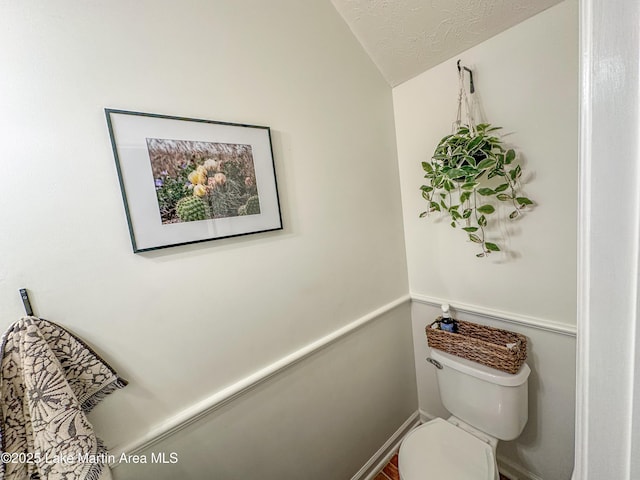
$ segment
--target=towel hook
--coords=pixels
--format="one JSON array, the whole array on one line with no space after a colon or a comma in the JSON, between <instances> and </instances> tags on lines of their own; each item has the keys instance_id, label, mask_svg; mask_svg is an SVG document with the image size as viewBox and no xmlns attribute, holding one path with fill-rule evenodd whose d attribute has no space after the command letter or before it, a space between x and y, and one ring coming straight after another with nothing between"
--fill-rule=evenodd
<instances>
[{"instance_id":1,"label":"towel hook","mask_svg":"<svg viewBox=\"0 0 640 480\"><path fill-rule=\"evenodd\" d=\"M25 287L19 290L24 306L25 310L27 316L32 316L34 315L32 307L30 301L28 293Z\"/></svg>"},{"instance_id":2,"label":"towel hook","mask_svg":"<svg viewBox=\"0 0 640 480\"><path fill-rule=\"evenodd\" d=\"M465 66L461 66L460 64L461 60L457 60L457 67L459 74L463 69L469 73L470 81L470 92L471 94L475 93L475 90L473 78L473 74L472 70Z\"/></svg>"}]
</instances>

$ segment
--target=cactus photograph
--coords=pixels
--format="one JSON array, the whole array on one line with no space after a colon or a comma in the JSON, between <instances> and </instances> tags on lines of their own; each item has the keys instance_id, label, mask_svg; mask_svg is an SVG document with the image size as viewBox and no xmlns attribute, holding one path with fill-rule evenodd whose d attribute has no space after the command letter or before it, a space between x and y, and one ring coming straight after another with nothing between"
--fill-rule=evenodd
<instances>
[{"instance_id":1,"label":"cactus photograph","mask_svg":"<svg viewBox=\"0 0 640 480\"><path fill-rule=\"evenodd\" d=\"M283 229L270 127L111 109L106 108L105 113L133 251L137 253L163 248Z\"/></svg>"},{"instance_id":2,"label":"cactus photograph","mask_svg":"<svg viewBox=\"0 0 640 480\"><path fill-rule=\"evenodd\" d=\"M252 149L250 145L178 140L147 138L146 141L162 224L167 224L260 214L260 204L258 194Z\"/></svg>"}]
</instances>

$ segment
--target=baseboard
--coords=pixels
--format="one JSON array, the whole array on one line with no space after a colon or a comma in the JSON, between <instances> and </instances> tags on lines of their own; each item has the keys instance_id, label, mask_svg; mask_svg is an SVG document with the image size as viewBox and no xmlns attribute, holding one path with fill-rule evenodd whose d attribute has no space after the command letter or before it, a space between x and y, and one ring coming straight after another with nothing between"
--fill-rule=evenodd
<instances>
[{"instance_id":1,"label":"baseboard","mask_svg":"<svg viewBox=\"0 0 640 480\"><path fill-rule=\"evenodd\" d=\"M521 466L516 464L513 462L500 456L499 455L497 460L499 471L506 476L511 480L543 480L542 478L530 472Z\"/></svg>"},{"instance_id":2,"label":"baseboard","mask_svg":"<svg viewBox=\"0 0 640 480\"><path fill-rule=\"evenodd\" d=\"M350 480L373 480L377 474L391 459L399 447L404 437L414 428L421 423L420 416L420 412L416 411L411 415L370 459Z\"/></svg>"}]
</instances>

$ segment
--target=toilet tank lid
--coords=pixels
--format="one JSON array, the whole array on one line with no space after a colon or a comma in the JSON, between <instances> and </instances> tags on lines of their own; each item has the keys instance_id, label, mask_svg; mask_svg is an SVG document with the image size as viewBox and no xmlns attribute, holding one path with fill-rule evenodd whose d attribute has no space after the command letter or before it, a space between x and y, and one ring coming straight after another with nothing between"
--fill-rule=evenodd
<instances>
[{"instance_id":1,"label":"toilet tank lid","mask_svg":"<svg viewBox=\"0 0 640 480\"><path fill-rule=\"evenodd\" d=\"M476 362L435 349L431 349L431 358L448 367L491 383L504 386L519 386L526 382L530 373L530 369L525 362L516 374L510 374L481 364Z\"/></svg>"}]
</instances>

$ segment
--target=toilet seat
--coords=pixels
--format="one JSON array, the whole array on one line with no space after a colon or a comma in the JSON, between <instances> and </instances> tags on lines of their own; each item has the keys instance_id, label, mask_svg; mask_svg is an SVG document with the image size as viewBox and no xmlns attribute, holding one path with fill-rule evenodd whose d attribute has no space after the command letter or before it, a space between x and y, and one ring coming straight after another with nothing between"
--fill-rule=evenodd
<instances>
[{"instance_id":1,"label":"toilet seat","mask_svg":"<svg viewBox=\"0 0 640 480\"><path fill-rule=\"evenodd\" d=\"M429 479L438 480L493 480L497 478L496 464L492 447L478 438L439 417L411 431L405 438L401 445L399 453L399 470L401 480L425 480Z\"/></svg>"}]
</instances>

